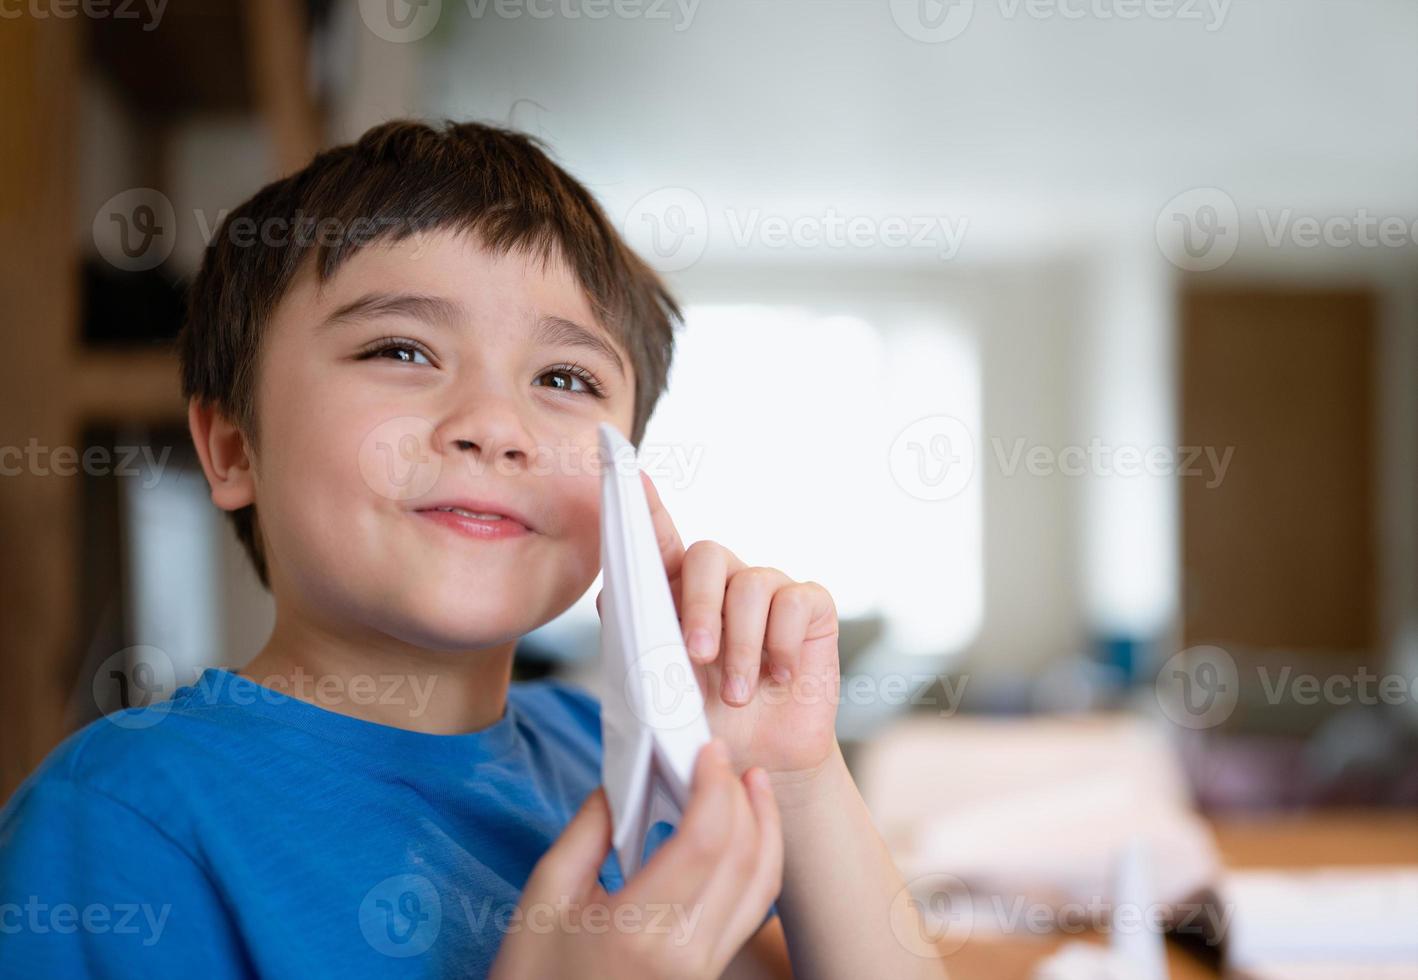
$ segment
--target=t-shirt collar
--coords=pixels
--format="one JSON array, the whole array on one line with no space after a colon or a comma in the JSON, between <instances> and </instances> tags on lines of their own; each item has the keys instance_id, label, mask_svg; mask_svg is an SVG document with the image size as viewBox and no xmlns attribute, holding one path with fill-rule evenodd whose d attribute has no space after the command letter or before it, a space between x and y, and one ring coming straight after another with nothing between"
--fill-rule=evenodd
<instances>
[{"instance_id":1,"label":"t-shirt collar","mask_svg":"<svg viewBox=\"0 0 1418 980\"><path fill-rule=\"evenodd\" d=\"M458 734L429 734L366 720L324 708L222 668L209 666L188 688L174 692L174 701L184 696L204 703L240 706L271 720L287 725L369 756L380 756L401 763L446 762L464 764L495 759L510 753L520 740L519 719L513 699L509 696L500 719L484 729Z\"/></svg>"}]
</instances>

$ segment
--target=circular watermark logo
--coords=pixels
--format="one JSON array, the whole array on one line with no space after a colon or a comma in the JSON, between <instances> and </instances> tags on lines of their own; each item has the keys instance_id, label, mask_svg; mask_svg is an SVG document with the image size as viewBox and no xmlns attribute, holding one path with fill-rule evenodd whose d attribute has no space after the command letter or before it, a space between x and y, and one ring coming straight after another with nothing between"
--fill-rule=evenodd
<instances>
[{"instance_id":1,"label":"circular watermark logo","mask_svg":"<svg viewBox=\"0 0 1418 980\"><path fill-rule=\"evenodd\" d=\"M1174 655L1164 663L1155 680L1155 691L1160 708L1167 718L1178 725L1195 730L1211 728L1224 723L1235 710L1239 696L1240 683L1238 670L1234 658L1221 647L1204 645L1189 648Z\"/></svg>"},{"instance_id":2,"label":"circular watermark logo","mask_svg":"<svg viewBox=\"0 0 1418 980\"><path fill-rule=\"evenodd\" d=\"M1209 272L1224 266L1235 256L1240 244L1240 215L1235 200L1222 189L1204 186L1177 195L1165 205L1158 216L1155 230L1157 242L1164 256L1175 266L1188 272Z\"/></svg>"},{"instance_id":3,"label":"circular watermark logo","mask_svg":"<svg viewBox=\"0 0 1418 980\"><path fill-rule=\"evenodd\" d=\"M404 416L388 420L375 427L362 440L359 452L359 465L364 482L375 492L394 501L416 499L428 493L438 481L442 464L440 455L434 451L434 425L429 420L416 416Z\"/></svg>"},{"instance_id":4,"label":"circular watermark logo","mask_svg":"<svg viewBox=\"0 0 1418 980\"><path fill-rule=\"evenodd\" d=\"M442 917L441 900L435 887L426 877L416 874L400 874L384 879L366 893L358 912L360 930L371 947L382 954L396 958L412 957L428 951L440 931Z\"/></svg>"},{"instance_id":5,"label":"circular watermark logo","mask_svg":"<svg viewBox=\"0 0 1418 980\"><path fill-rule=\"evenodd\" d=\"M140 729L153 726L167 716L161 712L130 712L124 709L145 708L170 698L178 686L175 665L165 651L155 646L139 645L123 649L107 657L99 666L93 677L91 688L95 703L111 723L125 728ZM119 710L110 711L116 698Z\"/></svg>"},{"instance_id":6,"label":"circular watermark logo","mask_svg":"<svg viewBox=\"0 0 1418 980\"><path fill-rule=\"evenodd\" d=\"M938 501L955 497L965 489L973 476L975 465L975 451L974 440L964 423L951 416L938 415L917 419L898 434L889 449L889 467L894 480L909 495L921 500Z\"/></svg>"},{"instance_id":7,"label":"circular watermark logo","mask_svg":"<svg viewBox=\"0 0 1418 980\"><path fill-rule=\"evenodd\" d=\"M662 731L678 731L705 717L704 699L698 680L682 645L669 644L648 649L627 666L623 687L623 693L630 711L644 724Z\"/></svg>"},{"instance_id":8,"label":"circular watermark logo","mask_svg":"<svg viewBox=\"0 0 1418 980\"><path fill-rule=\"evenodd\" d=\"M441 13L441 0L359 0L359 10L361 18L370 31L384 40L396 43L407 43L417 41L427 36L437 26Z\"/></svg>"},{"instance_id":9,"label":"circular watermark logo","mask_svg":"<svg viewBox=\"0 0 1418 980\"><path fill-rule=\"evenodd\" d=\"M920 958L938 958L957 951L968 941L974 926L974 902L964 882L950 874L932 873L914 878L900 889L893 898L889 913L893 933L902 947Z\"/></svg>"},{"instance_id":10,"label":"circular watermark logo","mask_svg":"<svg viewBox=\"0 0 1418 980\"><path fill-rule=\"evenodd\" d=\"M912 39L928 43L938 43L952 40L960 36L969 26L975 13L975 0L891 0L890 4L892 16L899 29Z\"/></svg>"},{"instance_id":11,"label":"circular watermark logo","mask_svg":"<svg viewBox=\"0 0 1418 980\"><path fill-rule=\"evenodd\" d=\"M177 230L176 214L170 200L160 191L150 188L132 188L111 197L96 214L91 227L93 242L100 256L111 265L120 270L134 272L150 270L162 264L172 252L176 242Z\"/></svg>"},{"instance_id":12,"label":"circular watermark logo","mask_svg":"<svg viewBox=\"0 0 1418 980\"><path fill-rule=\"evenodd\" d=\"M623 224L623 232L628 243L653 267L661 272L675 272L688 268L698 262L707 249L709 234L708 210L703 200L691 189L680 187L665 187L644 195L630 207Z\"/></svg>"}]
</instances>

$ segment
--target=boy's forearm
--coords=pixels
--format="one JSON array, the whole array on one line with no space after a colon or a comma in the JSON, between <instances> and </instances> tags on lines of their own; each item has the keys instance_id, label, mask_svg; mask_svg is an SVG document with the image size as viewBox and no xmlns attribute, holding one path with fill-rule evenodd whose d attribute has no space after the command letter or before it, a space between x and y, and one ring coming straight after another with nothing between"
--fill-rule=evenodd
<instances>
[{"instance_id":1,"label":"boy's forearm","mask_svg":"<svg viewBox=\"0 0 1418 980\"><path fill-rule=\"evenodd\" d=\"M940 978L947 975L942 958L922 958L897 939L897 930L910 927L904 920L893 929L892 916L916 914L900 897L905 884L875 827L838 748L834 746L833 757L810 782L780 784L775 787L783 819L785 847L783 888L778 904L795 976L815 980L877 976Z\"/></svg>"}]
</instances>

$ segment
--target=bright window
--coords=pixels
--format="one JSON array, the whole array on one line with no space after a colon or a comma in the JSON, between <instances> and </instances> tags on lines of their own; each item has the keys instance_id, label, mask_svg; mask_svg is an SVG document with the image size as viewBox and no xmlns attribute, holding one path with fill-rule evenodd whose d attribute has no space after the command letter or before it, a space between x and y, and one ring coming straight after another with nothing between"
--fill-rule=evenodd
<instances>
[{"instance_id":1,"label":"bright window","mask_svg":"<svg viewBox=\"0 0 1418 980\"><path fill-rule=\"evenodd\" d=\"M929 439L909 450L902 434L921 419L948 419L953 431L979 432L979 364L969 333L935 316L897 312L878 325L859 316L774 305L713 305L688 308L667 392L653 416L641 446L640 464L651 475L686 544L704 538L720 541L749 563L776 566L795 578L816 580L832 591L841 619L883 617L886 641L893 653L946 654L961 650L978 632L982 609L982 498L979 478L971 478L946 499L927 499L899 479L892 453L923 451L922 465L937 465ZM598 582L564 619L594 624ZM956 464L978 473L978 448L957 440L950 450Z\"/></svg>"}]
</instances>

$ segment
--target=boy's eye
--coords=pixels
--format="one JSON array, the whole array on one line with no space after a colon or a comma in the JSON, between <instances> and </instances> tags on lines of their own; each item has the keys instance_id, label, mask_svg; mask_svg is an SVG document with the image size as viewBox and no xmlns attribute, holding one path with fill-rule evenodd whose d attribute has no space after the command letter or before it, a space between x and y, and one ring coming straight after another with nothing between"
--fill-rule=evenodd
<instances>
[{"instance_id":1,"label":"boy's eye","mask_svg":"<svg viewBox=\"0 0 1418 980\"><path fill-rule=\"evenodd\" d=\"M572 393L584 393L599 398L605 397L603 387L591 373L578 365L560 365L549 369L535 379L534 384Z\"/></svg>"},{"instance_id":2,"label":"boy's eye","mask_svg":"<svg viewBox=\"0 0 1418 980\"><path fill-rule=\"evenodd\" d=\"M426 349L414 341L397 338L383 338L360 354L358 359L363 360L378 358L385 358L413 364L431 364L431 360Z\"/></svg>"}]
</instances>

